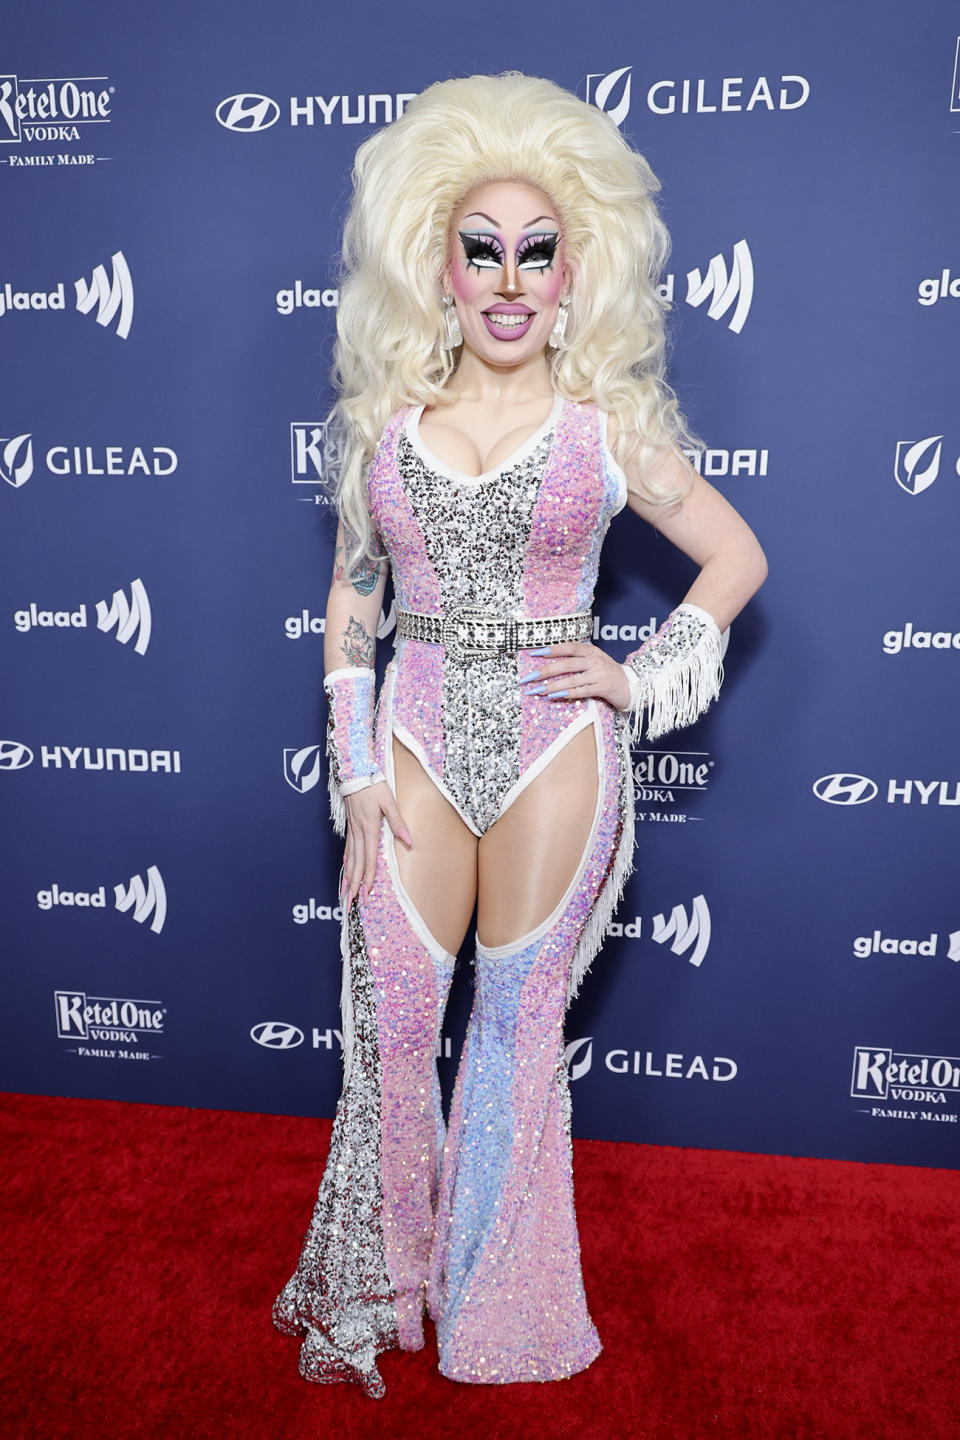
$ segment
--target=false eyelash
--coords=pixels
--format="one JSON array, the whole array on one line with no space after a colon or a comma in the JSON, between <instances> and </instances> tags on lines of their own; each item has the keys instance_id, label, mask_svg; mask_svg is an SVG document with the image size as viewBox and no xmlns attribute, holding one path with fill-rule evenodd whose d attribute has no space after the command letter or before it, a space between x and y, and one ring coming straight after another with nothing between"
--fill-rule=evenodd
<instances>
[{"instance_id":1,"label":"false eyelash","mask_svg":"<svg viewBox=\"0 0 960 1440\"><path fill-rule=\"evenodd\" d=\"M457 232L463 245L467 268L482 269L502 268L504 258L503 251L495 237L485 232Z\"/></svg>"},{"instance_id":2,"label":"false eyelash","mask_svg":"<svg viewBox=\"0 0 960 1440\"><path fill-rule=\"evenodd\" d=\"M555 232L546 232L526 237L517 250L516 261L518 266L536 270L546 270L552 268L553 262L560 236Z\"/></svg>"}]
</instances>

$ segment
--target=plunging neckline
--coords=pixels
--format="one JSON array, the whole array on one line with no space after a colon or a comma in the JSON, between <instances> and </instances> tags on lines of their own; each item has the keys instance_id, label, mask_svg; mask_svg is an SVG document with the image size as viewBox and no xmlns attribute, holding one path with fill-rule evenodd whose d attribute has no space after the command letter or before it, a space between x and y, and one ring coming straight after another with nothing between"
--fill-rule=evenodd
<instances>
[{"instance_id":1,"label":"plunging neckline","mask_svg":"<svg viewBox=\"0 0 960 1440\"><path fill-rule=\"evenodd\" d=\"M506 459L498 465L476 476L468 475L443 461L428 448L420 435L419 423L426 406L422 404L412 409L404 427L404 432L415 451L432 470L456 482L474 485L493 479L504 471L513 468L524 460L541 442L556 424L563 406L563 396L555 391L555 398L549 414L539 427Z\"/></svg>"}]
</instances>

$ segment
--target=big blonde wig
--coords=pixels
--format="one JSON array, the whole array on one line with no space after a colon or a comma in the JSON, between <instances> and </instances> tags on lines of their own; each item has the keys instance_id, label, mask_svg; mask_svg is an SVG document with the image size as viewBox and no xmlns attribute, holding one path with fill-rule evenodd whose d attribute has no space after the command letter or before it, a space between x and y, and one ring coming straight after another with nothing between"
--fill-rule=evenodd
<instances>
[{"instance_id":1,"label":"big blonde wig","mask_svg":"<svg viewBox=\"0 0 960 1440\"><path fill-rule=\"evenodd\" d=\"M451 219L460 202L476 185L493 180L519 180L542 189L556 208L573 277L565 348L547 350L554 389L572 401L592 401L617 418L616 457L621 464L636 454L640 474L663 447L693 444L664 371L666 302L655 289L669 250L669 238L653 198L660 185L643 156L631 149L609 117L548 80L510 72L439 81L412 100L401 117L361 144L355 158L353 200L345 223L334 377L340 395L327 427L327 451L336 479L336 504L348 538L349 566L378 553L366 502L365 474L387 419L404 404L442 405L445 385L455 371L460 352L440 349L444 331L441 278L447 260ZM645 498L670 506L680 494L658 490L647 481Z\"/></svg>"}]
</instances>

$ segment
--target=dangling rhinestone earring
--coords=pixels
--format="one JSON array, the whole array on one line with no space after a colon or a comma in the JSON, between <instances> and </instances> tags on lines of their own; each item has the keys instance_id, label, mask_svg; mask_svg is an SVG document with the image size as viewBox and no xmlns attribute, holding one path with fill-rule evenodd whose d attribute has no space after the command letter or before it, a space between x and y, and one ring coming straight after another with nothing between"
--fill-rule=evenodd
<instances>
[{"instance_id":1,"label":"dangling rhinestone earring","mask_svg":"<svg viewBox=\"0 0 960 1440\"><path fill-rule=\"evenodd\" d=\"M445 338L441 343L441 348L448 351L458 348L463 342L463 335L454 303L453 295L443 295L445 330Z\"/></svg>"},{"instance_id":2,"label":"dangling rhinestone earring","mask_svg":"<svg viewBox=\"0 0 960 1440\"><path fill-rule=\"evenodd\" d=\"M564 348L564 340L568 317L568 302L561 301L558 307L558 314L553 328L548 339L548 345L558 350Z\"/></svg>"}]
</instances>

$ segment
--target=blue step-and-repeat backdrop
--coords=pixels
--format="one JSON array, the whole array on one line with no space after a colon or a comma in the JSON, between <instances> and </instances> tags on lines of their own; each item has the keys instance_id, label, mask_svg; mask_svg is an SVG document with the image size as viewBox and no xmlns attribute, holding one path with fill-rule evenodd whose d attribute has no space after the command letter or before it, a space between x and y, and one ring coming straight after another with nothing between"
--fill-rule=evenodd
<instances>
[{"instance_id":1,"label":"blue step-and-repeat backdrop","mask_svg":"<svg viewBox=\"0 0 960 1440\"><path fill-rule=\"evenodd\" d=\"M2 818L3 1087L9 1090L314 1115L332 1114L340 1083L338 845L329 828L323 755L322 630L333 543L319 450L336 316L338 235L356 145L437 77L512 68L549 76L605 110L652 162L671 234L672 377L705 447L693 460L753 524L770 558L770 580L732 629L723 697L700 725L636 752L637 870L567 1027L577 1135L948 1167L960 1158L960 956L957 535L960 524L960 15L953 4L724 3L564 5L446 24L421 0L395 8L239 1L145 7L61 0L8 15L0 64L0 533L0 811ZM620 658L658 625L693 580L692 564L626 510L609 536L597 606L600 641ZM441 1040L441 1078L449 1093L471 995L467 946ZM393 615L383 615L381 663L390 655Z\"/></svg>"}]
</instances>

